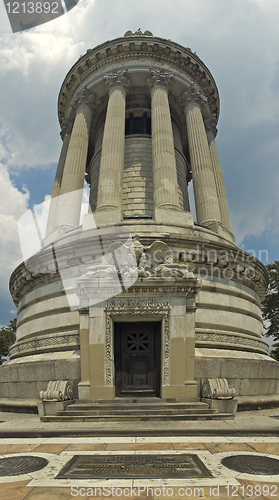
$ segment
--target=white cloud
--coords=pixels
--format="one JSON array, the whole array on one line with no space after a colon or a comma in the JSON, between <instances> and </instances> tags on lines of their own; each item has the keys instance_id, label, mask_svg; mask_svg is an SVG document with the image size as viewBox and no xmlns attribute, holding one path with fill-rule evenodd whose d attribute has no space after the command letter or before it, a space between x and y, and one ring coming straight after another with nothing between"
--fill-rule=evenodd
<instances>
[{"instance_id":1,"label":"white cloud","mask_svg":"<svg viewBox=\"0 0 279 500\"><path fill-rule=\"evenodd\" d=\"M15 187L11 181L6 168L0 164L0 195L1 203L0 226L1 241L0 252L0 260L1 264L0 269L0 295L7 296L9 278L11 273L16 266L22 259L19 243L18 232L18 218L27 210L28 206L29 194L28 190L21 192Z\"/></svg>"}]
</instances>

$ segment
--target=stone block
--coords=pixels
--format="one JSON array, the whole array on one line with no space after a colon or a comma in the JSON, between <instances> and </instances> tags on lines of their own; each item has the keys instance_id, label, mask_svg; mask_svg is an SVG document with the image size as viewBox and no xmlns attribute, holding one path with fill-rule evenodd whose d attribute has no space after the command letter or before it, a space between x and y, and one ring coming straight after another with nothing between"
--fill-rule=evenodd
<instances>
[{"instance_id":1,"label":"stone block","mask_svg":"<svg viewBox=\"0 0 279 500\"><path fill-rule=\"evenodd\" d=\"M20 382L10 383L9 386L9 396L7 396L11 398L34 399L38 399L37 384L35 381L30 381L28 382Z\"/></svg>"},{"instance_id":2,"label":"stone block","mask_svg":"<svg viewBox=\"0 0 279 500\"><path fill-rule=\"evenodd\" d=\"M240 396L245 396L267 395L268 394L269 386L269 380L265 379L243 379L242 381L241 379L240 390Z\"/></svg>"},{"instance_id":3,"label":"stone block","mask_svg":"<svg viewBox=\"0 0 279 500\"><path fill-rule=\"evenodd\" d=\"M214 378L221 378L221 366L220 359L216 358L210 358L200 357L195 359L195 378L197 379Z\"/></svg>"},{"instance_id":4,"label":"stone block","mask_svg":"<svg viewBox=\"0 0 279 500\"><path fill-rule=\"evenodd\" d=\"M48 362L36 362L32 363L22 363L18 365L18 372L19 380L23 382L36 380L37 381L44 381L55 380L54 363Z\"/></svg>"},{"instance_id":5,"label":"stone block","mask_svg":"<svg viewBox=\"0 0 279 500\"><path fill-rule=\"evenodd\" d=\"M54 378L49 380L80 380L81 377L80 372L80 364L79 360L75 360L73 361L66 361L62 362L60 361L56 361L54 365Z\"/></svg>"},{"instance_id":6,"label":"stone block","mask_svg":"<svg viewBox=\"0 0 279 500\"><path fill-rule=\"evenodd\" d=\"M201 401L206 403L209 404L210 409L217 409L219 413L227 413L231 414L236 415L237 409L238 400L237 398L229 399L216 399L202 398Z\"/></svg>"},{"instance_id":7,"label":"stone block","mask_svg":"<svg viewBox=\"0 0 279 500\"><path fill-rule=\"evenodd\" d=\"M258 360L254 360L238 359L234 358L230 359L224 358L223 357L221 367L221 378L225 378L229 379L230 378L252 379L258 377L259 364Z\"/></svg>"},{"instance_id":8,"label":"stone block","mask_svg":"<svg viewBox=\"0 0 279 500\"><path fill-rule=\"evenodd\" d=\"M270 360L264 361L264 360L259 363L259 369L258 374L259 378L268 378L272 379L276 378L276 373L277 363L274 361ZM279 373L277 374L278 376L279 374Z\"/></svg>"},{"instance_id":9,"label":"stone block","mask_svg":"<svg viewBox=\"0 0 279 500\"><path fill-rule=\"evenodd\" d=\"M0 397L3 398L8 398L9 396L9 388L10 382L5 382L7 383L1 382L0 387Z\"/></svg>"},{"instance_id":10,"label":"stone block","mask_svg":"<svg viewBox=\"0 0 279 500\"><path fill-rule=\"evenodd\" d=\"M17 365L11 364L8 363L8 364L1 366L0 371L0 384L6 382L15 382L19 380Z\"/></svg>"}]
</instances>

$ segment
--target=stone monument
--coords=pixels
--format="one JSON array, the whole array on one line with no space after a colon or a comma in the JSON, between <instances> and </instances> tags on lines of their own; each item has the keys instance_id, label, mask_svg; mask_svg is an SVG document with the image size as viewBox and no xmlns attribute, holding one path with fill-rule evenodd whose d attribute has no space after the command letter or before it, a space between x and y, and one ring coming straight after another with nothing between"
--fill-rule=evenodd
<instances>
[{"instance_id":1,"label":"stone monument","mask_svg":"<svg viewBox=\"0 0 279 500\"><path fill-rule=\"evenodd\" d=\"M50 381L69 380L73 383L74 398L82 400L112 400L116 398L152 397L175 401L194 401L200 399L202 381L206 379L226 379L237 396L273 398L278 392L278 364L268 356L268 346L262 339L262 322L260 304L267 286L267 274L263 263L237 247L232 231L226 193L215 141L219 111L219 97L216 83L207 67L191 49L138 30L89 50L70 69L61 87L58 102L58 112L63 144L55 178L46 231L40 251L18 266L11 276L10 289L18 309L17 340L10 350L10 361L1 368L1 398L38 398ZM90 188L87 212L80 220L84 180ZM195 211L189 204L188 184L193 181ZM106 245L106 250L93 263L99 246ZM124 260L120 258L119 248L129 248ZM76 279L73 285L70 278L73 271Z\"/></svg>"}]
</instances>

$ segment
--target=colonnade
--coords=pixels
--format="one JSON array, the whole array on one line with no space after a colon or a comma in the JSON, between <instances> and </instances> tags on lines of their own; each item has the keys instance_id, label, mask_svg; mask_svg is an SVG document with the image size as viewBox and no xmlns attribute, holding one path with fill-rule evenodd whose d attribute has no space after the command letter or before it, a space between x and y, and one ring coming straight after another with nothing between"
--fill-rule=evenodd
<instances>
[{"instance_id":1,"label":"colonnade","mask_svg":"<svg viewBox=\"0 0 279 500\"><path fill-rule=\"evenodd\" d=\"M178 100L184 111L187 128L197 219L198 223L209 227L212 222L219 224L231 233L231 226L228 205L221 168L215 141L216 129L212 117L204 121L202 110L207 101L194 83L182 93ZM48 235L56 228L61 227L65 230L78 226L80 214L81 196L85 173L89 142L89 136L92 118L100 102L94 94L84 86L71 104L75 111L75 116L71 133L68 121L62 131L63 144L54 184L47 229ZM126 97L131 85L127 69L104 76L105 84L109 94L102 146L96 214L117 210L122 211L122 200L125 136L125 117ZM150 69L146 84L151 97L152 149L154 188L154 209L159 208L180 211L176 164L169 100L168 94L171 88L173 75L156 69ZM71 193L62 204L55 204L55 199L67 193Z\"/></svg>"}]
</instances>

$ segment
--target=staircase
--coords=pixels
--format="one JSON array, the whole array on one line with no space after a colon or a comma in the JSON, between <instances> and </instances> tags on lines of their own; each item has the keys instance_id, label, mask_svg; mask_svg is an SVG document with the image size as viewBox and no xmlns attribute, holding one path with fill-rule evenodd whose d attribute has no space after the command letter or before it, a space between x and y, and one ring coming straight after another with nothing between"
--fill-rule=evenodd
<instances>
[{"instance_id":1,"label":"staircase","mask_svg":"<svg viewBox=\"0 0 279 500\"><path fill-rule=\"evenodd\" d=\"M210 420L233 419L234 415L227 413L220 413L215 409L210 409L208 403L196 402L167 402L161 399L155 398L131 398L129 399L120 398L108 401L104 400L96 401L84 401L76 400L71 404L67 405L63 411L57 411L55 415L41 416L41 422L102 422L106 423L119 422L152 422L199 420Z\"/></svg>"}]
</instances>

